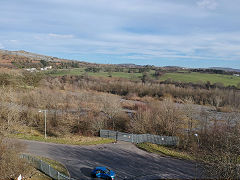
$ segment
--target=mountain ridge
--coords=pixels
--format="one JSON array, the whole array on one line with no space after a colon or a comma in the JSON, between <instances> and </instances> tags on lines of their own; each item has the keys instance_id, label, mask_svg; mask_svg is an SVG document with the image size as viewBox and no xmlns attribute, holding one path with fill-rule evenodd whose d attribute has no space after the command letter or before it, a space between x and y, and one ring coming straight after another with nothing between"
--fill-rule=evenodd
<instances>
[{"instance_id":1,"label":"mountain ridge","mask_svg":"<svg viewBox=\"0 0 240 180\"><path fill-rule=\"evenodd\" d=\"M76 60L65 59L51 56L44 55L36 53L28 52L24 50L11 51L7 50L0 49L0 65L5 66L5 65L10 66L11 66L12 62L25 61L29 61L38 62L42 60L50 62L58 63L67 62L76 62L81 63L86 65L86 64L90 65L91 64L96 66L97 65L103 65L105 64L100 64L92 63ZM188 68L176 66L164 66L161 68L171 68L190 69L211 69L222 70L230 72L240 72L240 69L237 69L225 67L219 67L199 68ZM147 65L139 65L131 63L123 63L121 64L110 64L112 65L126 67L130 68L134 68L143 67ZM153 65L148 65L151 66ZM154 66L157 67L159 66Z\"/></svg>"}]
</instances>

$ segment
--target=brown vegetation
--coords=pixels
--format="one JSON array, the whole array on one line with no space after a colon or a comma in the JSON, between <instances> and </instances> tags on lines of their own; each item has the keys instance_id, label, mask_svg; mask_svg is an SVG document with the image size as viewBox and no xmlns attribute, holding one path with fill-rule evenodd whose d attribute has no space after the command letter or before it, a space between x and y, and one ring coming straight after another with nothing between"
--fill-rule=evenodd
<instances>
[{"instance_id":1,"label":"brown vegetation","mask_svg":"<svg viewBox=\"0 0 240 180\"><path fill-rule=\"evenodd\" d=\"M152 102L147 105L139 105L136 113L130 121L130 129L134 132L132 133L147 134L145 133L163 135L174 136L182 133L184 126L185 120L184 122L183 112L175 106L171 100L167 99L162 102L157 102L159 101Z\"/></svg>"},{"instance_id":2,"label":"brown vegetation","mask_svg":"<svg viewBox=\"0 0 240 180\"><path fill-rule=\"evenodd\" d=\"M239 163L239 122L240 120L236 121L237 117L230 116L222 122L211 118L206 110L202 110L201 115L201 121L197 121L194 117L195 111L192 104L212 105L220 111L231 112L237 116L235 112L240 106L240 90L211 88L210 89L187 87L189 88L180 87L170 84L164 84L133 81L129 81L117 78L100 78L84 76L65 76L57 78L42 76L42 74L26 73L19 71L1 71L0 76L0 125L2 134L13 133L19 133L20 129L15 127L32 127L40 133L44 134L44 115L38 112L39 109L47 109L47 132L48 136L59 137L63 136L84 135L92 136L98 134L100 129L110 129L133 133L147 133L160 135L179 136L181 139L180 147L197 154L201 160L203 160L209 164L214 177L227 178L234 177ZM180 108L178 103L173 102L178 102L184 104L184 108ZM122 98L132 99L133 101L122 100ZM194 136L195 132L199 134L198 138Z\"/></svg>"},{"instance_id":3,"label":"brown vegetation","mask_svg":"<svg viewBox=\"0 0 240 180\"><path fill-rule=\"evenodd\" d=\"M205 105L209 105L217 107L230 106L236 109L240 108L240 91L235 89L220 89L216 87L208 89L203 88L199 87L195 88L191 86L184 87L180 87L173 84L146 83L144 83L137 81L135 82L117 78L99 78L95 77L75 76L65 76L57 78L48 78L47 81L49 82L56 81L60 82L62 88L67 85L71 84L72 87L77 88L86 89L90 89L95 91L104 92L115 94L122 96L127 96L133 97L134 95L136 100L136 97L146 97L144 96L156 97L160 99L170 95L179 101L184 101L190 98L196 104Z\"/></svg>"},{"instance_id":4,"label":"brown vegetation","mask_svg":"<svg viewBox=\"0 0 240 180\"><path fill-rule=\"evenodd\" d=\"M213 127L208 129L203 133L199 134L199 144L196 150L197 155L198 153L198 158L207 163L207 172L213 177L220 179L239 179L239 174L240 168L239 170L240 156L239 158L240 150L240 139L239 141L240 132L239 123L233 126L227 123L223 124L215 123ZM239 117L238 121L240 120Z\"/></svg>"},{"instance_id":5,"label":"brown vegetation","mask_svg":"<svg viewBox=\"0 0 240 180\"><path fill-rule=\"evenodd\" d=\"M22 159L20 159L19 153L21 150L22 146L18 144L9 142L1 138L0 139L0 174L1 174L0 178L1 180L16 179L20 174L26 177L29 172L29 166L27 162Z\"/></svg>"}]
</instances>

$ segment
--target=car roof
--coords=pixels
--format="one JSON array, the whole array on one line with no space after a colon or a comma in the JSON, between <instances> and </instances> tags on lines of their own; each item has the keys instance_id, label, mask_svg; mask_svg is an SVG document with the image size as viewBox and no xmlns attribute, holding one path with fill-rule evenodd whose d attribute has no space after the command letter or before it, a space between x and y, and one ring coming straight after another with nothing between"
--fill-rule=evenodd
<instances>
[{"instance_id":1,"label":"car roof","mask_svg":"<svg viewBox=\"0 0 240 180\"><path fill-rule=\"evenodd\" d=\"M95 169L106 170L108 168L104 167L95 167Z\"/></svg>"}]
</instances>

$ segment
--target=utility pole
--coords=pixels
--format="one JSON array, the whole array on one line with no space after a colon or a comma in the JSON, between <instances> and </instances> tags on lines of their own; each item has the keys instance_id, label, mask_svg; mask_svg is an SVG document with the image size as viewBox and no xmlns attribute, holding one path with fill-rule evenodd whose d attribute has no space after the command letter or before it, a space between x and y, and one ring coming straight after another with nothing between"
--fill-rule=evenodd
<instances>
[{"instance_id":1,"label":"utility pole","mask_svg":"<svg viewBox=\"0 0 240 180\"><path fill-rule=\"evenodd\" d=\"M47 128L47 121L46 120L47 110L39 110L40 114L42 112L44 112L44 118L45 132L45 140L47 137L47 132L46 134Z\"/></svg>"},{"instance_id":2,"label":"utility pole","mask_svg":"<svg viewBox=\"0 0 240 180\"><path fill-rule=\"evenodd\" d=\"M195 149L195 159L196 157L195 162L195 178L198 179L197 174L198 174L197 171L198 166L197 164L198 162L197 163L198 158L197 157L198 151L197 154ZM198 145L197 149L199 152L199 138L197 133L196 133L193 135L197 137L197 142L198 144L197 147Z\"/></svg>"}]
</instances>

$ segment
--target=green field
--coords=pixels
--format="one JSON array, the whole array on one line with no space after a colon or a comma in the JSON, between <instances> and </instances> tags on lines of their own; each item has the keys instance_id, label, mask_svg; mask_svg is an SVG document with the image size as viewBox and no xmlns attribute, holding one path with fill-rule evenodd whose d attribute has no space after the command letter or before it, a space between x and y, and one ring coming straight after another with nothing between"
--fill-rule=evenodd
<instances>
[{"instance_id":1,"label":"green field","mask_svg":"<svg viewBox=\"0 0 240 180\"><path fill-rule=\"evenodd\" d=\"M167 73L163 75L160 79L161 80L165 80L170 79L174 81L185 82L189 82L198 83L202 82L205 83L208 81L212 82L210 83L212 84L217 83L221 83L225 85L223 86L227 86L231 85L236 86L240 83L240 77L238 77L230 75L212 74L209 74L193 72L191 73Z\"/></svg>"},{"instance_id":2,"label":"green field","mask_svg":"<svg viewBox=\"0 0 240 180\"><path fill-rule=\"evenodd\" d=\"M201 83L205 83L208 81L212 84L217 83L221 83L225 86L234 85L232 86L237 86L240 82L240 77L232 76L233 75L212 74L201 73L193 72L189 73L185 72L177 72L175 73L167 73L160 77L161 82L162 81L170 79L175 82L184 82ZM134 80L137 79L141 79L142 75L142 73L129 73L124 68L124 72L110 72L112 73L102 71L94 73L95 72L87 72L87 76L105 77L109 77L110 75L113 77L125 78ZM53 76L75 75L83 75L85 73L85 68L78 68L74 69L70 69L56 70L46 72L46 74ZM150 71L150 76L154 79L153 74L156 72L153 70Z\"/></svg>"},{"instance_id":3,"label":"green field","mask_svg":"<svg viewBox=\"0 0 240 180\"><path fill-rule=\"evenodd\" d=\"M131 79L137 79L142 77L142 73L135 73L119 72L114 72L108 73L110 72L105 72L99 71L101 72L95 72L97 73L91 72L87 72L88 75L90 76L105 77L109 77L109 76L111 73L112 77L117 77ZM52 76L56 76L73 75L83 75L85 72L86 74L85 69L83 68L78 68L74 69L70 69L53 71L49 71L46 73Z\"/></svg>"},{"instance_id":4,"label":"green field","mask_svg":"<svg viewBox=\"0 0 240 180\"><path fill-rule=\"evenodd\" d=\"M84 74L85 70L85 68L74 68L76 69L71 69L55 70L51 70L46 72L46 74L48 74L52 76L57 76L72 75L80 75Z\"/></svg>"}]
</instances>

